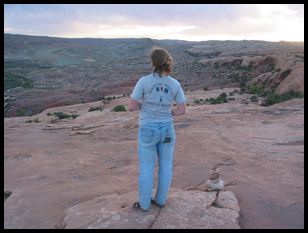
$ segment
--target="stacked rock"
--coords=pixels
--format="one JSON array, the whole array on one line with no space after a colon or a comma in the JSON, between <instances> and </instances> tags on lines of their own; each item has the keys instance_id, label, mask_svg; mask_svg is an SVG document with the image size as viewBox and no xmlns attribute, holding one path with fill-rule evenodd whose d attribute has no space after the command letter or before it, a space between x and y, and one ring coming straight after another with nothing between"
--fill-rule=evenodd
<instances>
[{"instance_id":1,"label":"stacked rock","mask_svg":"<svg viewBox=\"0 0 308 233\"><path fill-rule=\"evenodd\" d=\"M224 190L224 183L222 179L220 177L220 170L216 165L214 168L210 169L209 174L209 178L206 183L208 191L220 191Z\"/></svg>"}]
</instances>

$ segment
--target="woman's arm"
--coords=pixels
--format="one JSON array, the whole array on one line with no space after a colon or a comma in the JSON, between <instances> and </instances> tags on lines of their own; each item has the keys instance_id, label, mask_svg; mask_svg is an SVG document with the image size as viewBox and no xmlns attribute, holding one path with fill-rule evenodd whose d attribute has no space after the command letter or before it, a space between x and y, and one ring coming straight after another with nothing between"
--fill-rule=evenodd
<instances>
[{"instance_id":1,"label":"woman's arm","mask_svg":"<svg viewBox=\"0 0 308 233\"><path fill-rule=\"evenodd\" d=\"M181 104L177 104L177 108L176 109L172 109L171 112L171 113L173 116L177 116L184 115L186 112L186 108L185 103Z\"/></svg>"},{"instance_id":2,"label":"woman's arm","mask_svg":"<svg viewBox=\"0 0 308 233\"><path fill-rule=\"evenodd\" d=\"M139 102L133 99L130 99L128 110L131 111L135 111L140 109L141 108L141 104L139 103L137 103Z\"/></svg>"}]
</instances>

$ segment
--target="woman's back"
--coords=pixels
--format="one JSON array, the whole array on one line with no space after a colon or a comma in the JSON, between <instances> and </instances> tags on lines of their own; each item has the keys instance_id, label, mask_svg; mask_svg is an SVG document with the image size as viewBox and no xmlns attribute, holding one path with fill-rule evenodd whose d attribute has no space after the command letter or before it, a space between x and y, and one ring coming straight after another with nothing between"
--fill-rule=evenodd
<instances>
[{"instance_id":1,"label":"woman's back","mask_svg":"<svg viewBox=\"0 0 308 233\"><path fill-rule=\"evenodd\" d=\"M171 113L171 107L174 101L178 104L185 103L185 97L179 82L175 79L169 76L170 75L162 77L157 73L153 73L139 79L131 95L131 98L137 100L142 99L141 108L139 114L139 124L142 125L149 122L166 122L174 120Z\"/></svg>"},{"instance_id":2,"label":"woman's back","mask_svg":"<svg viewBox=\"0 0 308 233\"><path fill-rule=\"evenodd\" d=\"M134 208L144 211L148 211L151 203L152 203L162 208L166 200L172 177L172 163L175 141L175 133L173 123L173 116L177 116L185 114L185 97L179 82L168 75L171 71L172 63L172 57L166 50L159 48L150 53L153 67L153 73L139 79L131 95L129 111L139 110L138 147L139 174L138 177L138 201L133 204ZM158 180L155 198L151 198L153 182L153 174L156 158L158 158ZM171 109L174 100L177 104L177 109Z\"/></svg>"}]
</instances>

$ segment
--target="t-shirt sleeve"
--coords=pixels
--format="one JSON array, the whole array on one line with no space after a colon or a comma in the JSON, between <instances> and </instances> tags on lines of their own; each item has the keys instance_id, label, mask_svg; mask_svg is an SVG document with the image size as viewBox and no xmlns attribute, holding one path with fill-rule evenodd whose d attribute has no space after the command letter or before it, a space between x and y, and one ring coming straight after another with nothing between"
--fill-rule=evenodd
<instances>
[{"instance_id":1,"label":"t-shirt sleeve","mask_svg":"<svg viewBox=\"0 0 308 233\"><path fill-rule=\"evenodd\" d=\"M185 103L186 99L185 95L184 94L183 90L179 82L178 85L178 91L177 91L175 96L174 99L176 103L177 104L181 104Z\"/></svg>"},{"instance_id":2,"label":"t-shirt sleeve","mask_svg":"<svg viewBox=\"0 0 308 233\"><path fill-rule=\"evenodd\" d=\"M135 86L131 95L129 96L133 99L137 101L141 99L143 96L143 90L142 81L143 80L139 79Z\"/></svg>"}]
</instances>

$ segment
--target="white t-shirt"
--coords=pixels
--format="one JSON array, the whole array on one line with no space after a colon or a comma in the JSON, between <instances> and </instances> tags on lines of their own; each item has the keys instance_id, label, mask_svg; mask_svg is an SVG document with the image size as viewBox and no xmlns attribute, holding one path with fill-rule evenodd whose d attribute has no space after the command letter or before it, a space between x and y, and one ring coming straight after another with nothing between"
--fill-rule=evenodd
<instances>
[{"instance_id":1,"label":"white t-shirt","mask_svg":"<svg viewBox=\"0 0 308 233\"><path fill-rule=\"evenodd\" d=\"M138 81L130 97L137 101L141 100L141 108L139 114L139 126L149 122L168 122L173 120L173 117L171 113L171 107L174 100L177 104L181 104L185 103L186 98L179 82L175 79L169 76L160 77L157 73L153 73L146 76L141 77Z\"/></svg>"}]
</instances>

